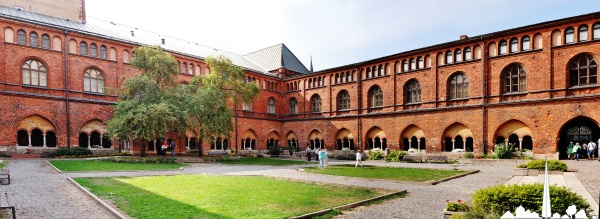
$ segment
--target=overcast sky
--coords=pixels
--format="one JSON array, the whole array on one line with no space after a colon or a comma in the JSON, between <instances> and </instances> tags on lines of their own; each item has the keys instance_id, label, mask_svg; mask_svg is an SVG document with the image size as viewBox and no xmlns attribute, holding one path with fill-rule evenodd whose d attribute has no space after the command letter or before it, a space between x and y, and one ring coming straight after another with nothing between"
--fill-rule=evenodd
<instances>
[{"instance_id":1,"label":"overcast sky","mask_svg":"<svg viewBox=\"0 0 600 219\"><path fill-rule=\"evenodd\" d=\"M600 0L319 0L171 0L167 1L141 0L86 0L86 16L106 20L163 34L239 54L245 54L281 43L285 44L308 68L311 54L315 71L372 59L401 52L459 39L460 35L474 36L537 23L599 11Z\"/></svg>"}]
</instances>

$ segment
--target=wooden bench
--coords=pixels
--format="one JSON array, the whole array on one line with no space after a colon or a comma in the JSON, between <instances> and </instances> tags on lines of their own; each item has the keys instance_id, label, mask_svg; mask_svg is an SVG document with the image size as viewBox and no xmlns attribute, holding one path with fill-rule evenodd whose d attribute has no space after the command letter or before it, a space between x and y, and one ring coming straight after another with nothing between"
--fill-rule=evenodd
<instances>
[{"instance_id":1,"label":"wooden bench","mask_svg":"<svg viewBox=\"0 0 600 219\"><path fill-rule=\"evenodd\" d=\"M16 213L14 204L12 203L12 199L13 200L11 195L5 192L4 192L0 194L0 209L9 209L11 210L12 218L15 219L16 219Z\"/></svg>"},{"instance_id":2,"label":"wooden bench","mask_svg":"<svg viewBox=\"0 0 600 219\"><path fill-rule=\"evenodd\" d=\"M10 184L10 173L9 169L3 169L1 170L0 171L0 180L2 183L3 185L7 185ZM7 181L7 183L3 183L4 181Z\"/></svg>"},{"instance_id":3,"label":"wooden bench","mask_svg":"<svg viewBox=\"0 0 600 219\"><path fill-rule=\"evenodd\" d=\"M448 162L448 156L435 156L431 155L433 156L427 156L426 158L428 162L431 161L442 162L440 161L447 162Z\"/></svg>"},{"instance_id":4,"label":"wooden bench","mask_svg":"<svg viewBox=\"0 0 600 219\"><path fill-rule=\"evenodd\" d=\"M416 162L420 162L418 163L422 162L422 156L418 155L404 155L403 157L403 161Z\"/></svg>"}]
</instances>

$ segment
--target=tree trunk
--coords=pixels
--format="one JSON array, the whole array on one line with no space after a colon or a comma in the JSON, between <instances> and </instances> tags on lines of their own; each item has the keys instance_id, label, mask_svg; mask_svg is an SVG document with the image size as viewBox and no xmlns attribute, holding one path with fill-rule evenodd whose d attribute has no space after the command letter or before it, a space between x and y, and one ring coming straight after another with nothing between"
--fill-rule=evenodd
<instances>
[{"instance_id":1,"label":"tree trunk","mask_svg":"<svg viewBox=\"0 0 600 219\"><path fill-rule=\"evenodd\" d=\"M145 157L146 155L146 143L147 143L145 139L142 138L142 142L140 155L141 157Z\"/></svg>"},{"instance_id":2,"label":"tree trunk","mask_svg":"<svg viewBox=\"0 0 600 219\"><path fill-rule=\"evenodd\" d=\"M203 142L202 137L201 139L199 136L198 141L199 147L198 145L199 152L198 157L202 157L203 152L202 143Z\"/></svg>"}]
</instances>

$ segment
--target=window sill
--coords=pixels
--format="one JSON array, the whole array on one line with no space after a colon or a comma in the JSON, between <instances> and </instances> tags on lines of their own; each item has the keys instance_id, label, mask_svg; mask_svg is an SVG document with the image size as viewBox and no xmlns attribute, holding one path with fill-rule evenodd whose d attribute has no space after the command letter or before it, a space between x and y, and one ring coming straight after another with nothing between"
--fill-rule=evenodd
<instances>
[{"instance_id":1,"label":"window sill","mask_svg":"<svg viewBox=\"0 0 600 219\"><path fill-rule=\"evenodd\" d=\"M524 95L529 93L526 91L520 91L518 92L514 92L504 93L500 96L509 96Z\"/></svg>"},{"instance_id":2,"label":"window sill","mask_svg":"<svg viewBox=\"0 0 600 219\"><path fill-rule=\"evenodd\" d=\"M468 100L471 98L467 97L462 97L458 98L453 98L446 100L449 101L461 101Z\"/></svg>"},{"instance_id":3,"label":"window sill","mask_svg":"<svg viewBox=\"0 0 600 219\"><path fill-rule=\"evenodd\" d=\"M87 91L85 91L81 93L86 94L100 96L106 96L106 95L105 93L93 92Z\"/></svg>"},{"instance_id":4,"label":"window sill","mask_svg":"<svg viewBox=\"0 0 600 219\"><path fill-rule=\"evenodd\" d=\"M600 87L600 84L591 84L587 85L581 85L569 87L568 89L572 90L573 89L580 89L593 88Z\"/></svg>"},{"instance_id":5,"label":"window sill","mask_svg":"<svg viewBox=\"0 0 600 219\"><path fill-rule=\"evenodd\" d=\"M423 103L421 102L415 102L413 103L408 103L404 104L405 106L420 105Z\"/></svg>"},{"instance_id":6,"label":"window sill","mask_svg":"<svg viewBox=\"0 0 600 219\"><path fill-rule=\"evenodd\" d=\"M50 89L46 86L41 86L33 85L25 84L20 85L23 87L30 88L45 89Z\"/></svg>"}]
</instances>

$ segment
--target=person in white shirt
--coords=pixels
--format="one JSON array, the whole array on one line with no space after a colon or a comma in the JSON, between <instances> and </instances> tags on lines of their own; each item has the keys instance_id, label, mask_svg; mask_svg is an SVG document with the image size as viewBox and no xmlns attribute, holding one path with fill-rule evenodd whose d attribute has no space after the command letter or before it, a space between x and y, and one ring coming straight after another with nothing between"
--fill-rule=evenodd
<instances>
[{"instance_id":1,"label":"person in white shirt","mask_svg":"<svg viewBox=\"0 0 600 219\"><path fill-rule=\"evenodd\" d=\"M356 155L355 153L356 157L356 161L355 168L360 164L361 167L363 167L362 160L362 154L359 149L358 151L357 149Z\"/></svg>"},{"instance_id":2,"label":"person in white shirt","mask_svg":"<svg viewBox=\"0 0 600 219\"><path fill-rule=\"evenodd\" d=\"M588 142L588 147L587 151L588 155L588 159L593 160L595 155L595 150L597 146L591 139L589 143Z\"/></svg>"}]
</instances>

